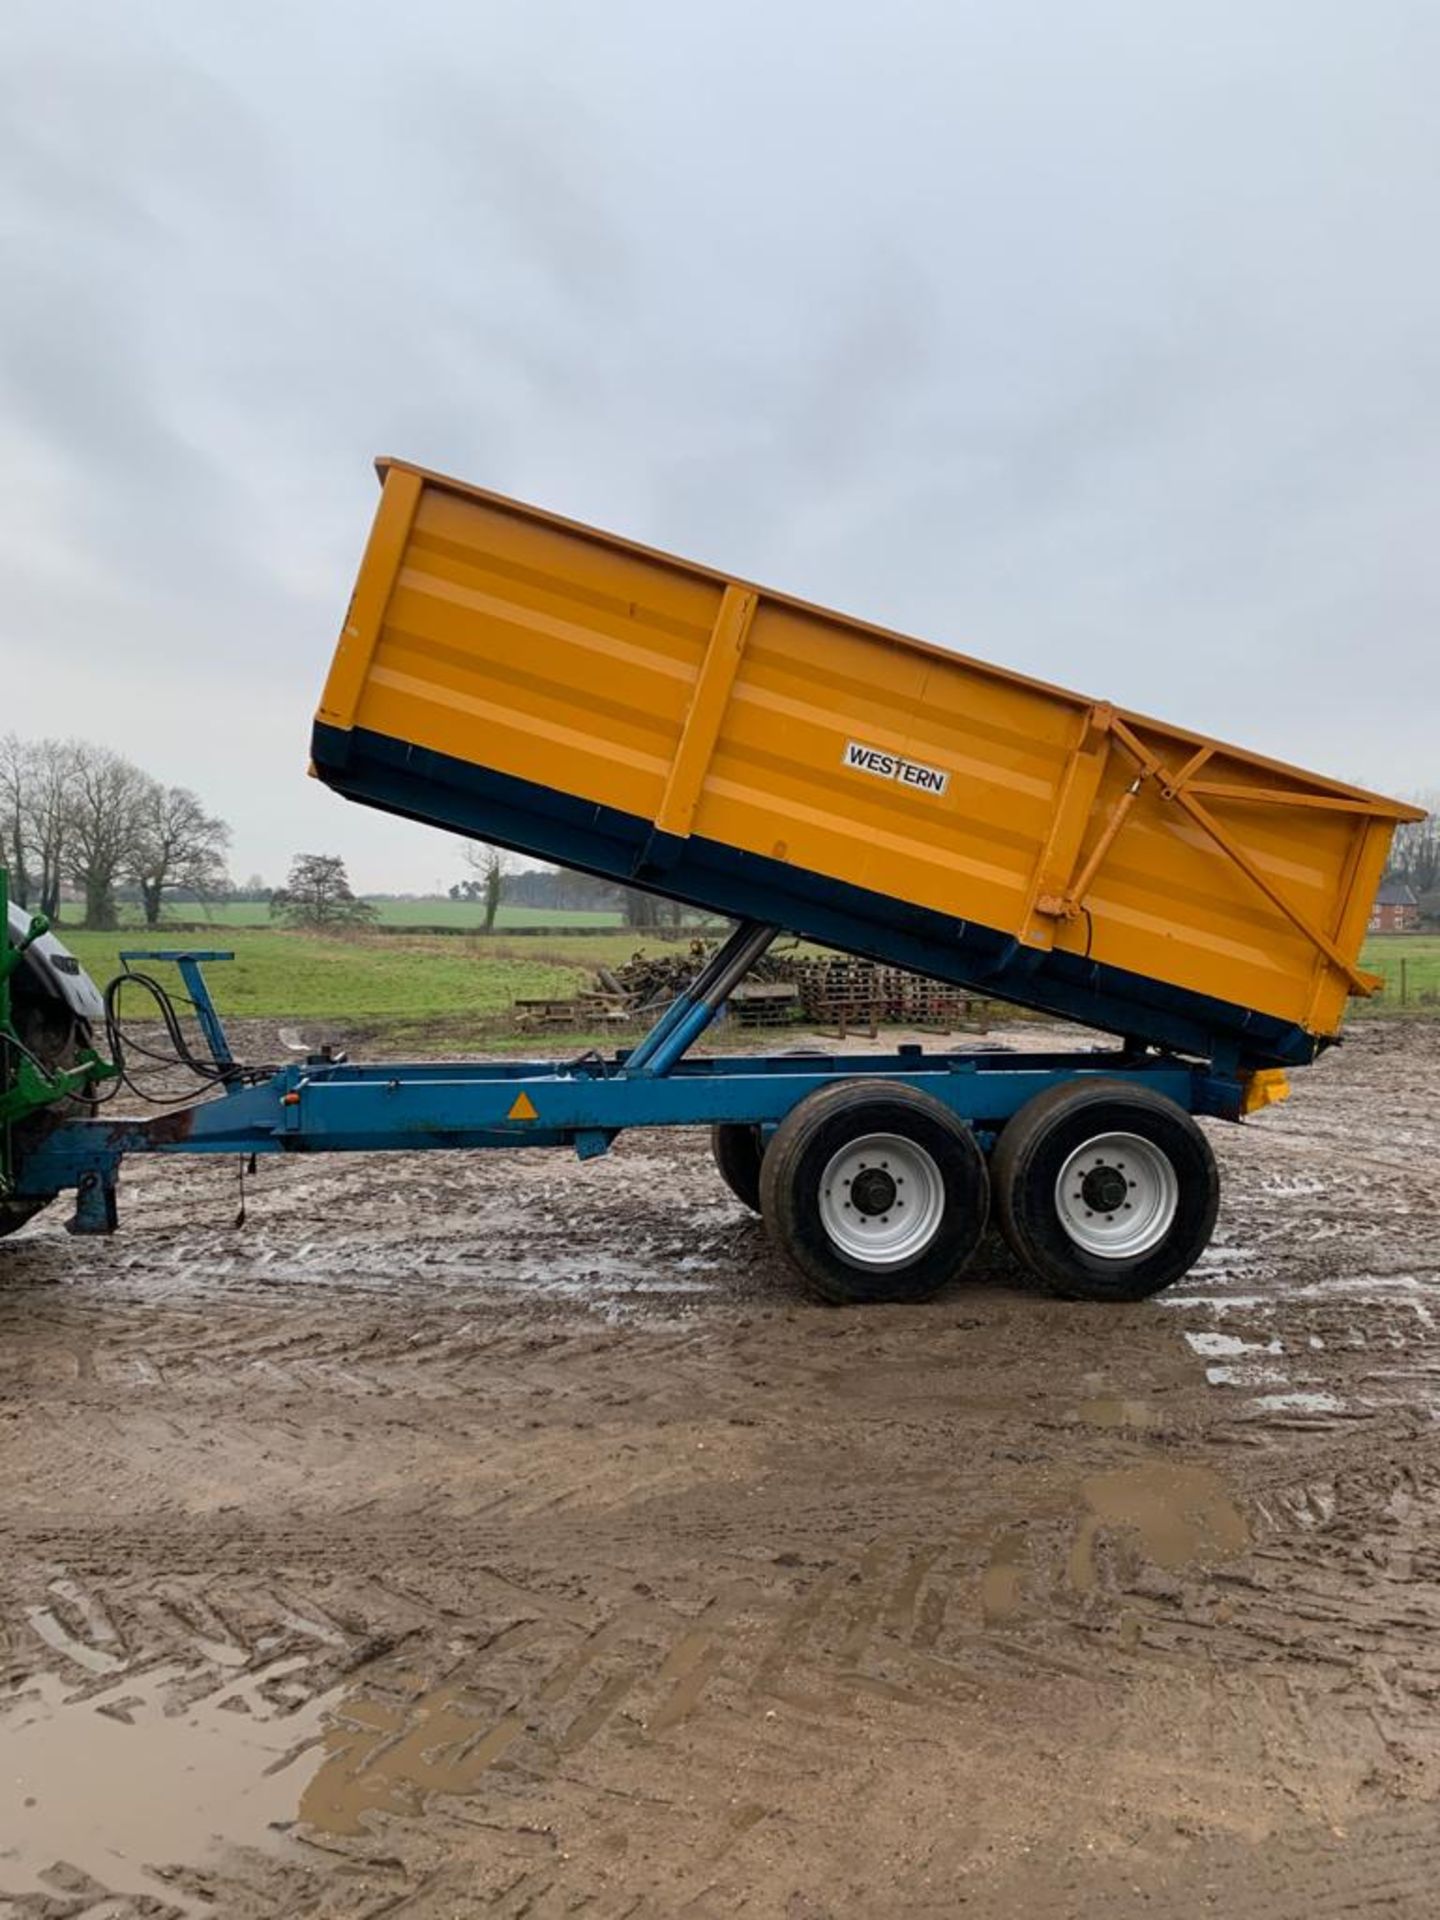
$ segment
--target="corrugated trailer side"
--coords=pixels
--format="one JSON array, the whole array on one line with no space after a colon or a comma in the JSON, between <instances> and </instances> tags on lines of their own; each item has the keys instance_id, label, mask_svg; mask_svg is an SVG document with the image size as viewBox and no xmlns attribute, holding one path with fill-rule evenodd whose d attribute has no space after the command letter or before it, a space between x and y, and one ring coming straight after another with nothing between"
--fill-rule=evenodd
<instances>
[{"instance_id":1,"label":"corrugated trailer side","mask_svg":"<svg viewBox=\"0 0 1440 1920\"><path fill-rule=\"evenodd\" d=\"M1347 994L1369 988L1357 957L1395 824L1414 809L756 587L401 463L382 462L383 495L313 732L316 774L348 797L739 916L756 918L1150 1043L1262 1065L1303 1061L1339 1026Z\"/></svg>"}]
</instances>

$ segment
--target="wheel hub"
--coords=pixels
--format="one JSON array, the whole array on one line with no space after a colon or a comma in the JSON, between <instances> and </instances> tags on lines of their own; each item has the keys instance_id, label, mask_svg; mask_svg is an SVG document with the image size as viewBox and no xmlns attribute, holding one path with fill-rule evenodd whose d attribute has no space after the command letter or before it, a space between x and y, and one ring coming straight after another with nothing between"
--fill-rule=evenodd
<instances>
[{"instance_id":1,"label":"wheel hub","mask_svg":"<svg viewBox=\"0 0 1440 1920\"><path fill-rule=\"evenodd\" d=\"M844 1258L860 1267L892 1267L904 1265L920 1257L939 1232L946 1207L945 1182L933 1155L917 1142L902 1135L877 1133L857 1137L834 1153L821 1175L818 1202L820 1222L831 1243Z\"/></svg>"},{"instance_id":2,"label":"wheel hub","mask_svg":"<svg viewBox=\"0 0 1440 1920\"><path fill-rule=\"evenodd\" d=\"M1091 1169L1081 1179L1081 1196L1087 1209L1099 1214L1112 1214L1125 1207L1129 1186L1125 1174L1117 1167L1102 1165Z\"/></svg>"},{"instance_id":3,"label":"wheel hub","mask_svg":"<svg viewBox=\"0 0 1440 1920\"><path fill-rule=\"evenodd\" d=\"M1060 1225L1073 1244L1092 1256L1114 1260L1134 1259L1158 1247L1173 1228L1179 1208L1179 1178L1166 1152L1140 1134L1116 1132L1094 1136L1071 1152L1062 1166L1055 1187L1055 1206Z\"/></svg>"},{"instance_id":4,"label":"wheel hub","mask_svg":"<svg viewBox=\"0 0 1440 1920\"><path fill-rule=\"evenodd\" d=\"M850 1199L856 1211L870 1218L888 1213L897 1201L898 1193L896 1182L888 1170L877 1167L864 1167L854 1177L850 1186Z\"/></svg>"}]
</instances>

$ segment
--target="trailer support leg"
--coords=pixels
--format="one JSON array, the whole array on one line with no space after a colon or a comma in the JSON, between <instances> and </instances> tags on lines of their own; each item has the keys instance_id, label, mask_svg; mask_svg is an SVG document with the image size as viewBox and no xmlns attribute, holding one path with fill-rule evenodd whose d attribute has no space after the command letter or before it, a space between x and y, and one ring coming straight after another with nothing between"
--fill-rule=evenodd
<instances>
[{"instance_id":1,"label":"trailer support leg","mask_svg":"<svg viewBox=\"0 0 1440 1920\"><path fill-rule=\"evenodd\" d=\"M118 1224L117 1186L114 1167L88 1170L81 1174L76 1185L76 1201L74 1214L66 1224L67 1231L75 1235L107 1235L115 1232Z\"/></svg>"}]
</instances>

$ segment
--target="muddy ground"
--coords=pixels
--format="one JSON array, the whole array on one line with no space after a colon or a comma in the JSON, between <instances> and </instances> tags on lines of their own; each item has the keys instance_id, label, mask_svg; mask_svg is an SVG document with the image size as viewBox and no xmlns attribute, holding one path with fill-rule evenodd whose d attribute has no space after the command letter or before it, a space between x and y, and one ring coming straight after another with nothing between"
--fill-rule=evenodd
<instances>
[{"instance_id":1,"label":"muddy ground","mask_svg":"<svg viewBox=\"0 0 1440 1920\"><path fill-rule=\"evenodd\" d=\"M235 1168L135 1166L115 1241L70 1241L48 1215L0 1254L0 1914L63 1920L195 1915L341 1918L942 1915L1429 1916L1440 1871L1440 1234L1440 1027L1371 1024L1297 1084L1293 1102L1243 1129L1215 1128L1227 1190L1214 1248L1189 1282L1140 1307L1066 1305L1026 1289L996 1247L934 1305L839 1312L811 1306L692 1138L634 1137L585 1167L557 1154L317 1161L262 1169L237 1230Z\"/></svg>"}]
</instances>

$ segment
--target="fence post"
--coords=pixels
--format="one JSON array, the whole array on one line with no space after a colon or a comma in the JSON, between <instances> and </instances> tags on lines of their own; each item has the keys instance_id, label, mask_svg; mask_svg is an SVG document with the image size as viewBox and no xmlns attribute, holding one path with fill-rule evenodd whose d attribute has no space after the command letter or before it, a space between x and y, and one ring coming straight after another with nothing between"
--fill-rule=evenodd
<instances>
[{"instance_id":1,"label":"fence post","mask_svg":"<svg viewBox=\"0 0 1440 1920\"><path fill-rule=\"evenodd\" d=\"M1408 959L1403 956L1400 960L1400 1004L1403 1008L1407 1003L1408 991L1407 973L1408 969Z\"/></svg>"}]
</instances>

